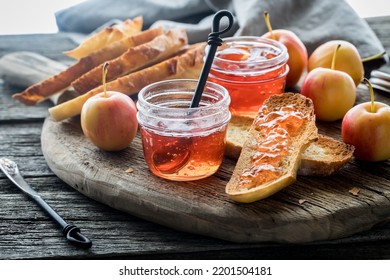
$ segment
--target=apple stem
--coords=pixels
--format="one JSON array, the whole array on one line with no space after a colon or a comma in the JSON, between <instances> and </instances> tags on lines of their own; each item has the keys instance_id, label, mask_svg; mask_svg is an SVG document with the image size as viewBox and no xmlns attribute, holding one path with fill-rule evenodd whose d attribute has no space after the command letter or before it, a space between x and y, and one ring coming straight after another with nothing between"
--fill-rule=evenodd
<instances>
[{"instance_id":1,"label":"apple stem","mask_svg":"<svg viewBox=\"0 0 390 280\"><path fill-rule=\"evenodd\" d=\"M273 33L272 27L270 21L269 14L266 10L263 14L264 19L269 32L270 32L271 38L274 40L276 40L275 35Z\"/></svg>"},{"instance_id":2,"label":"apple stem","mask_svg":"<svg viewBox=\"0 0 390 280\"><path fill-rule=\"evenodd\" d=\"M380 53L364 58L361 59L361 60L363 63L366 62L377 59L378 58L383 57L386 53L386 51Z\"/></svg>"},{"instance_id":3,"label":"apple stem","mask_svg":"<svg viewBox=\"0 0 390 280\"><path fill-rule=\"evenodd\" d=\"M370 82L367 78L364 78L363 81L368 87L370 92L371 103L370 110L371 113L375 113L374 96L374 91L372 86Z\"/></svg>"},{"instance_id":4,"label":"apple stem","mask_svg":"<svg viewBox=\"0 0 390 280\"><path fill-rule=\"evenodd\" d=\"M338 45L335 50L333 54L333 56L331 64L331 69L334 70L336 62L336 58L337 54L338 51L341 46L341 44L338 44Z\"/></svg>"},{"instance_id":5,"label":"apple stem","mask_svg":"<svg viewBox=\"0 0 390 280\"><path fill-rule=\"evenodd\" d=\"M107 70L109 63L107 62L106 61L103 65L103 71L102 80L104 95L104 97L109 97L107 96L106 83L106 77L108 70Z\"/></svg>"}]
</instances>

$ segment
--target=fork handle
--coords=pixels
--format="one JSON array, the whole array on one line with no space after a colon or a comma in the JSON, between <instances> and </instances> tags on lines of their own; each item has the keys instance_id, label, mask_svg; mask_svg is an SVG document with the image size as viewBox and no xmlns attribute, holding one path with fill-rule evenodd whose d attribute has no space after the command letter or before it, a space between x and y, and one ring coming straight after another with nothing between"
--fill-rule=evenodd
<instances>
[{"instance_id":1,"label":"fork handle","mask_svg":"<svg viewBox=\"0 0 390 280\"><path fill-rule=\"evenodd\" d=\"M67 224L68 225L64 227L62 231L63 233L66 237L69 242L83 248L89 249L92 245L92 241L81 233L79 228L75 225Z\"/></svg>"}]
</instances>

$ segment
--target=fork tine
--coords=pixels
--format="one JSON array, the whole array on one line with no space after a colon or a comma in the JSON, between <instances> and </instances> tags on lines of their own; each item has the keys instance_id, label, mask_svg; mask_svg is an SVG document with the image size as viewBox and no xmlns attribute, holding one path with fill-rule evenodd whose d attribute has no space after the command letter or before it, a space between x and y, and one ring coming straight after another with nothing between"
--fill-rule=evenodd
<instances>
[{"instance_id":1,"label":"fork tine","mask_svg":"<svg viewBox=\"0 0 390 280\"><path fill-rule=\"evenodd\" d=\"M371 78L376 78L388 81L389 83L390 81L390 74L379 70L374 70L372 71L371 72Z\"/></svg>"}]
</instances>

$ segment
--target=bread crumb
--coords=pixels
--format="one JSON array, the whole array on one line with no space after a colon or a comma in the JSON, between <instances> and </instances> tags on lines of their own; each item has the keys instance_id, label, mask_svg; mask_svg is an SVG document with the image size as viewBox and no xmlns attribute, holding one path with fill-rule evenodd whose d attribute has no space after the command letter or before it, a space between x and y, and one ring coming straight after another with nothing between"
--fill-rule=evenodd
<instances>
[{"instance_id":1,"label":"bread crumb","mask_svg":"<svg viewBox=\"0 0 390 280\"><path fill-rule=\"evenodd\" d=\"M360 191L360 189L356 187L353 187L353 188L349 190L349 194L350 193L355 196L359 196L358 195Z\"/></svg>"},{"instance_id":2,"label":"bread crumb","mask_svg":"<svg viewBox=\"0 0 390 280\"><path fill-rule=\"evenodd\" d=\"M131 173L135 170L131 167L130 167L126 170L124 171L127 173Z\"/></svg>"},{"instance_id":3,"label":"bread crumb","mask_svg":"<svg viewBox=\"0 0 390 280\"><path fill-rule=\"evenodd\" d=\"M299 204L302 204L306 202L308 200L304 199L299 199Z\"/></svg>"}]
</instances>

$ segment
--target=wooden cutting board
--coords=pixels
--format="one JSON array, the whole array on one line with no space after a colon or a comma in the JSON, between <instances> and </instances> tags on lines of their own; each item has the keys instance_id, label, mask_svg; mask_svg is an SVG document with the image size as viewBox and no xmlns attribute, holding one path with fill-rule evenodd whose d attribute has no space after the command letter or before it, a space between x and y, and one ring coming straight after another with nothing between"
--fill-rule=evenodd
<instances>
[{"instance_id":1,"label":"wooden cutting board","mask_svg":"<svg viewBox=\"0 0 390 280\"><path fill-rule=\"evenodd\" d=\"M344 167L337 175L326 177L299 177L296 183L269 198L250 204L241 204L230 200L226 195L224 189L232 173L235 162L226 158L218 172L209 178L190 182L173 182L159 178L151 174L143 158L142 147L139 134L129 148L123 151L114 153L101 152L83 137L78 117L58 124L48 117L44 123L41 136L42 150L48 165L56 175L72 187L87 196L117 209L153 222L179 230L237 242L277 242L298 243L339 238L369 229L376 225L390 220L390 160L375 164L362 163L354 160ZM336 137L340 136L339 123L325 124L318 124L321 133ZM389 103L389 97L381 97L383 101Z\"/></svg>"}]
</instances>

